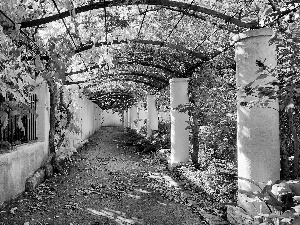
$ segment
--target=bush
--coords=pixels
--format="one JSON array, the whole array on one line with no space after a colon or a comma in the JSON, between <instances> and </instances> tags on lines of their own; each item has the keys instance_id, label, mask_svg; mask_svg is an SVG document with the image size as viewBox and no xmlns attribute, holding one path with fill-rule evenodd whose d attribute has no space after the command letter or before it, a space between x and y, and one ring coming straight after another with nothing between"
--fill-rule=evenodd
<instances>
[{"instance_id":1,"label":"bush","mask_svg":"<svg viewBox=\"0 0 300 225\"><path fill-rule=\"evenodd\" d=\"M171 130L171 123L169 122L159 122L158 127L158 131L154 132L149 138L150 142L155 146L156 150L163 149L170 149L171 147L171 134L170 136Z\"/></svg>"},{"instance_id":2,"label":"bush","mask_svg":"<svg viewBox=\"0 0 300 225\"><path fill-rule=\"evenodd\" d=\"M170 122L160 122L158 125L158 131L153 131L153 133L148 139L147 136L147 130L146 125L142 127L139 132L133 129L128 128L127 131L127 137L126 144L136 146L139 152L148 153L156 152L157 150L166 148L170 148Z\"/></svg>"}]
</instances>

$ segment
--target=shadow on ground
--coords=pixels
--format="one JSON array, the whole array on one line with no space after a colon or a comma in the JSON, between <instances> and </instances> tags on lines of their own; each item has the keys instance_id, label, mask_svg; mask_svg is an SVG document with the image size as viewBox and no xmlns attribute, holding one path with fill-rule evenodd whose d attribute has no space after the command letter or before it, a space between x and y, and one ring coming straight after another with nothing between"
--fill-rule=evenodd
<instances>
[{"instance_id":1,"label":"shadow on ground","mask_svg":"<svg viewBox=\"0 0 300 225\"><path fill-rule=\"evenodd\" d=\"M31 193L25 193L0 209L0 224L10 225L15 224L29 225L34 224L51 224L78 225L89 224L93 225L106 224L115 224L184 225L196 225L207 224L201 213L201 207L191 192L183 190L185 185L173 179L158 158L154 158L148 155L139 155L132 146L125 146L123 141L126 137L126 133L120 128L114 127L102 127L77 154L73 155L67 165L65 174L59 174L48 180Z\"/></svg>"}]
</instances>

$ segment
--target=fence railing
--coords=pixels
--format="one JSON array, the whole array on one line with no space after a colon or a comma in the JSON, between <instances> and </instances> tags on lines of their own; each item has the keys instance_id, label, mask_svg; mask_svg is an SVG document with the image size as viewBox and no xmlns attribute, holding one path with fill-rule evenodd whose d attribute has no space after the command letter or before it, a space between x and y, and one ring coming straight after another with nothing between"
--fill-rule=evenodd
<instances>
[{"instance_id":1,"label":"fence railing","mask_svg":"<svg viewBox=\"0 0 300 225\"><path fill-rule=\"evenodd\" d=\"M0 147L2 143L8 143L13 146L18 144L27 143L30 141L37 139L36 134L36 107L37 97L34 93L30 97L30 102L26 109L22 108L22 112L12 108L11 109L7 103L8 107L2 108L0 106L0 113L1 111L0 118L1 116L0 125ZM5 101L0 104L4 105ZM6 100L10 98L6 98Z\"/></svg>"}]
</instances>

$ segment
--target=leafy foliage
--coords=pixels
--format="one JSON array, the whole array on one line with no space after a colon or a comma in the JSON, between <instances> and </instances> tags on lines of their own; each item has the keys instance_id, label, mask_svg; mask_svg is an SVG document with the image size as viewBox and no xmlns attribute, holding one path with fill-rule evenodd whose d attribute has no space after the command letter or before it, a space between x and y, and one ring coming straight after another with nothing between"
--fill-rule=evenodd
<instances>
[{"instance_id":1,"label":"leafy foliage","mask_svg":"<svg viewBox=\"0 0 300 225\"><path fill-rule=\"evenodd\" d=\"M60 150L60 148L68 148L67 154L72 155L74 151L76 151L75 147L68 141L73 139L75 135L81 134L81 128L78 126L79 122L79 115L77 115L79 111L79 107L80 107L78 102L79 96L78 90L73 88L68 88L61 86L59 90L58 97L58 104L55 115L56 116L55 137L55 143L56 151Z\"/></svg>"},{"instance_id":2,"label":"leafy foliage","mask_svg":"<svg viewBox=\"0 0 300 225\"><path fill-rule=\"evenodd\" d=\"M254 202L256 201L265 203L268 208L270 212L266 214L262 214L262 213L255 217L256 222L255 224L284 224L298 224L300 220L298 208L299 208L299 196L295 196L298 191L298 183L291 181L285 181L279 180L272 183L272 181L268 182L262 189L259 184L254 181L245 178L239 177L239 179L244 180L252 184L256 185L259 189L259 191L253 191L239 190L239 193L248 197ZM256 210L259 211L259 209Z\"/></svg>"},{"instance_id":3,"label":"leafy foliage","mask_svg":"<svg viewBox=\"0 0 300 225\"><path fill-rule=\"evenodd\" d=\"M259 61L261 77L270 75L277 79L269 88L247 86L245 93L258 95L263 107L277 96L281 105L281 126L283 171L290 171L290 158L294 153L293 177L297 177L299 169L298 118L299 87L298 86L299 42L298 38L299 8L297 1L267 1L263 0L245 1L232 0L228 1L194 1L190 2L152 1L124 1L88 2L81 0L66 1L56 0L57 9L52 1L15 0L8 2L0 2L0 9L12 20L8 22L1 17L0 36L0 87L2 94L11 93L18 102L25 103L29 92L35 84L34 77L41 76L46 79L50 88L52 105L51 114L51 135L50 139L51 149L55 149L54 143L63 144L62 138L69 134L67 129L75 130L70 121L75 118L76 107L65 110L72 105L72 100L60 101L60 95L57 91L59 85L76 83L82 87L83 92L104 109L112 108L121 109L128 107L139 99L145 98L145 92L158 92L167 87L169 78L180 77L191 77L190 104L185 110L190 112L193 137L193 161L205 172L205 167L209 165L207 181L215 175L210 171L218 171L216 166L208 164L221 158L226 160L222 165L231 165L235 163L235 95L233 49L229 41L232 34L241 32L248 28L271 27L277 31L273 38L277 45L280 58L276 69L272 70ZM138 139L143 150L147 145L152 152L152 144L161 147L168 144L169 134L154 134L151 140L146 140L136 134L132 134L132 145ZM200 127L207 127L209 132L201 132ZM169 102L167 98L162 99L159 105ZM216 181L210 188L216 187L222 182ZM286 172L283 176L292 176ZM116 96L112 93L122 93Z\"/></svg>"}]
</instances>

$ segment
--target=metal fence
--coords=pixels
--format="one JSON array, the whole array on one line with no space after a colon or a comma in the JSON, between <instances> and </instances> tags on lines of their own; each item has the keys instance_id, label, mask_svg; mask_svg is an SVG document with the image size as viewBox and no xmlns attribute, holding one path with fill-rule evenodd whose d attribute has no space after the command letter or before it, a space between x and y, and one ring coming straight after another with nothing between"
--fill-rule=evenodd
<instances>
[{"instance_id":1,"label":"metal fence","mask_svg":"<svg viewBox=\"0 0 300 225\"><path fill-rule=\"evenodd\" d=\"M16 145L29 142L37 139L36 134L36 107L37 97L34 93L30 97L30 101L28 111L25 113L16 114L13 110L8 107L4 110L0 107L0 111L4 111L7 116L6 121L2 118L0 122L0 144L7 141L11 145ZM8 99L10 98L6 98L6 100Z\"/></svg>"}]
</instances>

